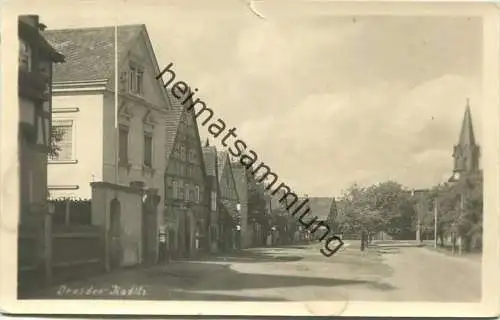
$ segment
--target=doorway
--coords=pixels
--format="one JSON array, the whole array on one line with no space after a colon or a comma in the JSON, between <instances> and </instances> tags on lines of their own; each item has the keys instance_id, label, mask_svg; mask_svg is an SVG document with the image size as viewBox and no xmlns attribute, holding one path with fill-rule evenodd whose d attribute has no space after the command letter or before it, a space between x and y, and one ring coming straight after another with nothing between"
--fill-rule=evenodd
<instances>
[{"instance_id":1,"label":"doorway","mask_svg":"<svg viewBox=\"0 0 500 320\"><path fill-rule=\"evenodd\" d=\"M109 231L110 259L110 265L111 269L115 269L119 267L122 261L121 231L121 209L120 202L116 199L111 200L110 207L110 227Z\"/></svg>"}]
</instances>

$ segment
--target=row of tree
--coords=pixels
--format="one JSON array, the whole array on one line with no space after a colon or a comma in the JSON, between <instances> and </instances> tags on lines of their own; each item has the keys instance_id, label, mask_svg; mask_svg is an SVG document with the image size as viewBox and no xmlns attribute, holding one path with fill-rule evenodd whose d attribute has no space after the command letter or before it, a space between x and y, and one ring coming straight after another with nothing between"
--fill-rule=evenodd
<instances>
[{"instance_id":1,"label":"row of tree","mask_svg":"<svg viewBox=\"0 0 500 320\"><path fill-rule=\"evenodd\" d=\"M463 239L463 250L468 251L480 249L482 245L483 221L483 183L482 179L465 178L454 184L441 184L433 187L424 199L425 203L430 207L437 204L438 217L437 222L437 234L440 246L444 246L446 237L451 237L451 244L454 250L457 246L457 238ZM434 221L433 215L428 211L423 216L421 220L422 224L427 225Z\"/></svg>"},{"instance_id":2,"label":"row of tree","mask_svg":"<svg viewBox=\"0 0 500 320\"><path fill-rule=\"evenodd\" d=\"M343 195L334 200L334 205L328 218L328 223L332 229L345 235L351 235L362 240L362 248L378 234L384 233L395 239L405 240L416 239L416 233L420 232L420 238L434 239L435 227L439 245L444 247L449 238L454 249L457 245L457 239L462 239L462 250L467 251L480 248L483 228L483 186L482 177L478 176L461 177L457 182L440 184L417 194L397 182L388 181L365 187L355 184L344 191ZM248 177L249 185L248 189L249 197L249 219L258 223L268 230L273 226L277 227L282 235L292 237L298 227L296 219L290 216L285 209L274 206L273 210L269 213L270 197L266 194L264 185L257 182L250 173ZM435 210L437 210L437 220L435 221Z\"/></svg>"},{"instance_id":3,"label":"row of tree","mask_svg":"<svg viewBox=\"0 0 500 320\"><path fill-rule=\"evenodd\" d=\"M363 187L355 184L346 190L336 203L337 208L328 219L334 229L345 234L358 234L362 241L361 250L378 233L383 232L395 239L414 239L417 231L431 233L433 238L435 220L435 211L437 208L437 233L440 245L444 247L446 238L451 238L451 244L455 250L458 237L463 240L463 250L468 251L479 248L481 243L483 217L482 179L474 179L464 178L453 184L448 183L437 185L416 197L412 191L393 181L384 182L367 187Z\"/></svg>"}]
</instances>

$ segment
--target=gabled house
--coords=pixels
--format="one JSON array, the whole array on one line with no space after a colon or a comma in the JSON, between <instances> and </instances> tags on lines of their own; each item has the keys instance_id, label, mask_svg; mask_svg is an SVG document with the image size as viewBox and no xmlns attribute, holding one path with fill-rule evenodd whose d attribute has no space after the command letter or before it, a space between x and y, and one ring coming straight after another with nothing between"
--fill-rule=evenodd
<instances>
[{"instance_id":1,"label":"gabled house","mask_svg":"<svg viewBox=\"0 0 500 320\"><path fill-rule=\"evenodd\" d=\"M137 185L149 190L149 194L160 198L155 202L163 203L165 158L165 125L167 113L171 108L169 99L163 87L163 82L155 78L160 71L145 25L126 25L114 27L80 28L47 31L47 39L59 51L67 56L67 63L53 68L53 128L62 135L57 143L59 151L49 159L48 180L51 198L67 197L90 198L92 194L90 182L103 182L121 186ZM158 225L162 223L162 208L143 207L143 221L145 225L140 242L142 255L141 260L153 262L157 259L159 246ZM126 230L122 217L121 228Z\"/></svg>"},{"instance_id":2,"label":"gabled house","mask_svg":"<svg viewBox=\"0 0 500 320\"><path fill-rule=\"evenodd\" d=\"M209 217L209 228L208 238L210 252L214 253L218 251L219 247L219 216L218 211L220 207L219 203L220 197L218 167L218 160L217 151L215 146L210 146L207 138L206 143L202 150L203 152L203 156L207 177L207 188L206 192L208 200L208 207L210 212Z\"/></svg>"},{"instance_id":3,"label":"gabled house","mask_svg":"<svg viewBox=\"0 0 500 320\"><path fill-rule=\"evenodd\" d=\"M167 88L172 107L168 113L166 125L165 140L165 196L164 219L166 223L168 247L169 254L174 256L189 257L194 256L197 252L209 251L208 240L208 227L209 219L207 189L207 178L196 117L193 112L187 111L183 104L185 97L177 97ZM185 102L189 106L192 102Z\"/></svg>"},{"instance_id":4,"label":"gabled house","mask_svg":"<svg viewBox=\"0 0 500 320\"><path fill-rule=\"evenodd\" d=\"M220 228L221 241L220 246L227 250L234 246L240 247L241 243L241 218L240 214L241 204L240 202L232 165L228 152L224 151L217 152L218 174L221 207L219 213Z\"/></svg>"}]
</instances>

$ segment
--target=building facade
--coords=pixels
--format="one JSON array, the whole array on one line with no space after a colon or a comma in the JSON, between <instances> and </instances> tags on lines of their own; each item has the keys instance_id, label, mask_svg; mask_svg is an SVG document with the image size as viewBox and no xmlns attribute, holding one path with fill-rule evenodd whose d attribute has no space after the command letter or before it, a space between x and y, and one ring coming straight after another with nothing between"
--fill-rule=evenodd
<instances>
[{"instance_id":1,"label":"building facade","mask_svg":"<svg viewBox=\"0 0 500 320\"><path fill-rule=\"evenodd\" d=\"M207 178L198 128L195 115L184 107L183 102L185 97L177 95L168 88L169 96L172 102L172 108L168 111L166 126L165 150L166 168L164 178L165 183L164 210L164 226L167 236L167 249L170 255L186 257L195 256L198 252L209 251L208 236L209 212L207 194Z\"/></svg>"},{"instance_id":2,"label":"building facade","mask_svg":"<svg viewBox=\"0 0 500 320\"><path fill-rule=\"evenodd\" d=\"M58 153L50 158L48 166L48 181L51 198L72 197L87 199L92 195L90 182L104 182L127 186L135 184L156 192L163 204L165 157L165 125L167 113L171 106L161 80L155 78L160 71L144 24L127 26L69 29L48 31L47 36L50 43L67 57L67 64L55 67L53 82L53 128L62 135L58 143ZM158 226L162 224L162 207L148 213L143 212L148 231L142 243L147 243L148 260L156 260L158 253Z\"/></svg>"},{"instance_id":3,"label":"building facade","mask_svg":"<svg viewBox=\"0 0 500 320\"><path fill-rule=\"evenodd\" d=\"M18 22L19 48L18 87L19 107L19 132L18 136L20 169L20 206L21 210L20 219L21 224L29 218L34 205L38 205L39 209L46 210L47 191L47 155L50 150L51 141L52 91L51 87L52 79L52 67L54 63L64 62L64 56L57 52L46 40L44 36L45 27L39 20L38 16L30 16L20 16Z\"/></svg>"},{"instance_id":4,"label":"building facade","mask_svg":"<svg viewBox=\"0 0 500 320\"><path fill-rule=\"evenodd\" d=\"M203 156L207 177L207 188L206 192L208 200L208 205L210 213L209 216L209 231L208 235L210 252L214 253L219 251L219 216L218 211L220 207L219 200L220 202L220 194L218 174L218 158L215 146L210 146L208 140L203 148Z\"/></svg>"},{"instance_id":5,"label":"building facade","mask_svg":"<svg viewBox=\"0 0 500 320\"><path fill-rule=\"evenodd\" d=\"M34 15L19 16L18 23L19 51L18 80L19 116L18 147L18 155L20 172L19 189L19 220L17 254L18 264L18 290L28 287L37 286L50 279L50 260L47 254L48 242L47 235L51 225L51 212L47 200L48 193L47 184L47 156L51 150L51 119L52 99L51 88L53 64L64 62L64 56L58 53L46 40L44 36L45 26L39 21L39 17Z\"/></svg>"}]
</instances>

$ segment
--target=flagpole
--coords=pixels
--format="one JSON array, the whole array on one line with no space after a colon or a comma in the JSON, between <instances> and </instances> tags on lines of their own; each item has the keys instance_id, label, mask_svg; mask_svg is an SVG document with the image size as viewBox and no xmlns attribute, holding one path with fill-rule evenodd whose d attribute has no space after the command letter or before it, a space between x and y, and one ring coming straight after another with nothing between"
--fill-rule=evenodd
<instances>
[{"instance_id":1,"label":"flagpole","mask_svg":"<svg viewBox=\"0 0 500 320\"><path fill-rule=\"evenodd\" d=\"M115 69L114 75L115 79L114 84L115 97L114 102L114 138L115 146L114 150L115 164L115 184L118 184L119 180L118 178L119 172L118 168L119 156L119 142L118 119L118 98L119 84L119 80L118 73L119 75L118 66L118 27L115 22L114 33L114 59L114 71Z\"/></svg>"}]
</instances>

